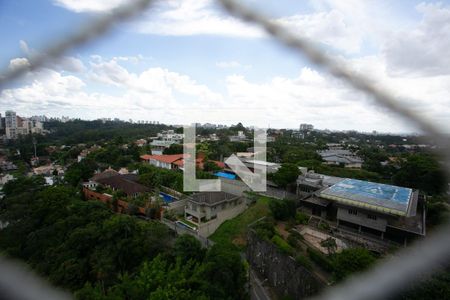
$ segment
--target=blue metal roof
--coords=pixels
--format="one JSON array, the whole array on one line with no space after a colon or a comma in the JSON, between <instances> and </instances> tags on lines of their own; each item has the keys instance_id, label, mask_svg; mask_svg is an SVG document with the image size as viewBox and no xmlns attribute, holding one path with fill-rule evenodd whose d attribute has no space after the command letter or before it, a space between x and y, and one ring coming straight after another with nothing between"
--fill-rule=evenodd
<instances>
[{"instance_id":1,"label":"blue metal roof","mask_svg":"<svg viewBox=\"0 0 450 300\"><path fill-rule=\"evenodd\" d=\"M320 192L320 196L325 198L357 205L364 206L374 209L379 208L380 211L391 212L397 212L403 214L407 213L409 202L412 197L412 189L390 185L371 182L353 179L346 179Z\"/></svg>"}]
</instances>

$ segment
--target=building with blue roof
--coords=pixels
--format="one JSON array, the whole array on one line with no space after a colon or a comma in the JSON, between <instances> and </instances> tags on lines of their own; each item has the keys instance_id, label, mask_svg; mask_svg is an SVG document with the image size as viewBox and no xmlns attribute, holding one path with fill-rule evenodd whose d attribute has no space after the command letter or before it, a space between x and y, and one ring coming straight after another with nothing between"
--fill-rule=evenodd
<instances>
[{"instance_id":1,"label":"building with blue roof","mask_svg":"<svg viewBox=\"0 0 450 300\"><path fill-rule=\"evenodd\" d=\"M300 175L297 181L297 193L301 199L301 209L305 212L323 219L336 222L336 227L353 231L363 235L404 243L413 238L425 235L425 216L424 203L420 200L418 191L409 188L354 179L334 177L330 182L325 175L308 172Z\"/></svg>"}]
</instances>

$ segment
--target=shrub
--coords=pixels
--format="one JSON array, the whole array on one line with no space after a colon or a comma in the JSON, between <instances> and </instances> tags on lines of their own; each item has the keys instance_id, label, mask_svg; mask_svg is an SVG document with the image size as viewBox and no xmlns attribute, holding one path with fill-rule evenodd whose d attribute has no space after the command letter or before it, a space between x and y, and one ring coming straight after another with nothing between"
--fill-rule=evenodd
<instances>
[{"instance_id":1,"label":"shrub","mask_svg":"<svg viewBox=\"0 0 450 300\"><path fill-rule=\"evenodd\" d=\"M295 258L296 262L302 266L309 270L312 270L312 264L310 260L307 256L303 255L297 255Z\"/></svg>"},{"instance_id":2,"label":"shrub","mask_svg":"<svg viewBox=\"0 0 450 300\"><path fill-rule=\"evenodd\" d=\"M323 230L328 231L330 228L329 224L325 222L320 222L318 226L319 229Z\"/></svg>"},{"instance_id":3,"label":"shrub","mask_svg":"<svg viewBox=\"0 0 450 300\"><path fill-rule=\"evenodd\" d=\"M309 217L305 214L301 212L297 212L295 216L295 217L297 224L300 224L307 225L309 220Z\"/></svg>"},{"instance_id":4,"label":"shrub","mask_svg":"<svg viewBox=\"0 0 450 300\"><path fill-rule=\"evenodd\" d=\"M254 229L258 237L262 239L269 240L275 235L275 229L273 220L269 219L265 219L265 220L258 223L254 226Z\"/></svg>"},{"instance_id":5,"label":"shrub","mask_svg":"<svg viewBox=\"0 0 450 300\"><path fill-rule=\"evenodd\" d=\"M275 199L271 201L270 200L269 207L273 216L276 220L286 220L295 216L296 206L295 202L292 200L275 200Z\"/></svg>"},{"instance_id":6,"label":"shrub","mask_svg":"<svg viewBox=\"0 0 450 300\"><path fill-rule=\"evenodd\" d=\"M296 248L300 245L299 244L298 240L295 236L295 235L290 234L287 239L288 244L293 247Z\"/></svg>"},{"instance_id":7,"label":"shrub","mask_svg":"<svg viewBox=\"0 0 450 300\"><path fill-rule=\"evenodd\" d=\"M365 270L369 267L375 262L375 258L367 249L361 248L351 248L349 249L344 249L342 252L335 255L334 264L334 275L337 280L341 280L353 273Z\"/></svg>"},{"instance_id":8,"label":"shrub","mask_svg":"<svg viewBox=\"0 0 450 300\"><path fill-rule=\"evenodd\" d=\"M320 252L311 248L309 248L308 247L307 252L311 260L318 264L320 267L329 272L331 272L335 269L334 268L332 261L330 259Z\"/></svg>"},{"instance_id":9,"label":"shrub","mask_svg":"<svg viewBox=\"0 0 450 300\"><path fill-rule=\"evenodd\" d=\"M295 236L295 237L297 240L301 240L305 239L303 237L298 231L295 230L291 230L289 231L290 235Z\"/></svg>"},{"instance_id":10,"label":"shrub","mask_svg":"<svg viewBox=\"0 0 450 300\"><path fill-rule=\"evenodd\" d=\"M281 251L287 254L292 254L294 251L294 249L285 241L280 236L276 235L274 235L271 240Z\"/></svg>"}]
</instances>

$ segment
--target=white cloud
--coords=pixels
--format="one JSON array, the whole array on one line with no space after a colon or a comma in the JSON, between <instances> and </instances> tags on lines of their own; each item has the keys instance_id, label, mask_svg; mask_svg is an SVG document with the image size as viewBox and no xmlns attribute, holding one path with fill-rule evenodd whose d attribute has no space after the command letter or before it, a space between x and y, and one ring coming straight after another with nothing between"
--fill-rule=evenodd
<instances>
[{"instance_id":1,"label":"white cloud","mask_svg":"<svg viewBox=\"0 0 450 300\"><path fill-rule=\"evenodd\" d=\"M45 66L51 69L58 70L62 70L75 73L85 71L85 67L82 61L78 58L70 56L64 56L52 61ZM16 58L10 61L10 67L17 67L19 63L25 65L31 66L29 59L31 59L35 56L41 54L37 50L30 48L26 41L20 39L19 43L21 50L26 54L27 58L18 58L22 61L20 63Z\"/></svg>"},{"instance_id":2,"label":"white cloud","mask_svg":"<svg viewBox=\"0 0 450 300\"><path fill-rule=\"evenodd\" d=\"M135 29L139 33L156 35L171 36L211 35L250 38L260 38L267 37L266 33L258 26L246 23L227 14L214 5L212 0L173 0L156 3L143 19L136 22ZM308 14L297 13L292 15L274 19L274 21L279 22L298 34L314 39L336 49L342 50L348 53L354 53L360 50L363 37L360 22L365 17L361 16L356 20L350 17L356 10L349 11L349 6L340 4L329 4L326 11ZM113 1L86 1L56 0L57 4L75 12L107 11L123 2L119 0ZM359 12L363 12L363 6L355 4Z\"/></svg>"},{"instance_id":3,"label":"white cloud","mask_svg":"<svg viewBox=\"0 0 450 300\"><path fill-rule=\"evenodd\" d=\"M148 34L175 36L208 35L241 36L239 37L259 37L263 36L262 30L254 26L250 25L221 12L213 6L212 0L185 0L183 1L167 1L159 5L150 12L148 18L138 23L137 28L138 32Z\"/></svg>"},{"instance_id":4,"label":"white cloud","mask_svg":"<svg viewBox=\"0 0 450 300\"><path fill-rule=\"evenodd\" d=\"M197 101L221 101L221 96L211 91L207 86L199 84L188 76L173 72L163 68L150 68L139 74L131 73L118 63L119 59L114 59L107 61L97 58L97 62L91 62L90 78L99 82L133 90L137 92L148 93L161 98L170 98L175 92L190 96L196 97Z\"/></svg>"},{"instance_id":5,"label":"white cloud","mask_svg":"<svg viewBox=\"0 0 450 300\"><path fill-rule=\"evenodd\" d=\"M87 12L105 12L115 8L121 5L126 3L128 1L122 0L107 0L109 1L99 0L95 1L89 0L54 0L54 4L76 12L78 13Z\"/></svg>"},{"instance_id":6,"label":"white cloud","mask_svg":"<svg viewBox=\"0 0 450 300\"><path fill-rule=\"evenodd\" d=\"M277 76L266 82L254 82L241 75L227 76L225 83L226 91L222 95L184 74L180 74L163 68L153 67L139 73L132 73L120 64L121 59L104 60L97 55L91 62L85 76L90 82L89 86L81 78L71 75L64 75L53 70L44 70L37 74L31 83L20 88L3 90L0 103L19 111L38 110L59 115L70 111L72 115L87 118L94 118L103 116L164 121L165 122L183 124L195 122L235 123L240 121L259 126L297 127L298 123L305 122L315 124L319 128L391 131L407 131L412 129L388 111L375 105L364 95L352 89L338 80L309 68L302 68L298 76L292 78ZM373 57L348 60L359 72L368 72L374 74L373 83L385 86L411 108L421 111L423 115L441 122L450 117L447 109L450 105L450 76L424 79L412 78L393 78L389 76L382 57ZM89 87L100 83L100 92L92 92Z\"/></svg>"},{"instance_id":7,"label":"white cloud","mask_svg":"<svg viewBox=\"0 0 450 300\"><path fill-rule=\"evenodd\" d=\"M423 19L417 26L392 33L387 40L384 49L384 54L388 63L388 69L391 74L397 76L416 76L425 75L429 76L442 75L446 75L450 73L450 57L449 53L450 45L450 7L444 7L441 3L437 4L429 4L421 3L416 7L417 11L423 14Z\"/></svg>"},{"instance_id":8,"label":"white cloud","mask_svg":"<svg viewBox=\"0 0 450 300\"><path fill-rule=\"evenodd\" d=\"M342 50L348 53L354 53L359 52L362 42L362 32L356 27L348 24L343 13L337 10L333 10L328 12L323 12L306 15L297 15L281 18L278 21L287 28L293 32L301 36L306 37L325 44L334 48Z\"/></svg>"},{"instance_id":9,"label":"white cloud","mask_svg":"<svg viewBox=\"0 0 450 300\"><path fill-rule=\"evenodd\" d=\"M216 67L223 69L234 69L238 68L249 69L251 68L251 65L248 65L242 64L236 61L221 61L216 63Z\"/></svg>"},{"instance_id":10,"label":"white cloud","mask_svg":"<svg viewBox=\"0 0 450 300\"><path fill-rule=\"evenodd\" d=\"M27 58L15 58L10 60L9 67L12 71L13 70L17 68L30 67L30 64Z\"/></svg>"}]
</instances>

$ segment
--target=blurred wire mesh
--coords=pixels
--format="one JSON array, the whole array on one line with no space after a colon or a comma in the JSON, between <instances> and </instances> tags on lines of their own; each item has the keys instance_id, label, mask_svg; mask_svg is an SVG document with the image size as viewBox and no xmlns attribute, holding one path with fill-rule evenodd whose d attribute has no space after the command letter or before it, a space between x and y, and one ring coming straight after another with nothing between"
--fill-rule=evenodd
<instances>
[{"instance_id":1,"label":"blurred wire mesh","mask_svg":"<svg viewBox=\"0 0 450 300\"><path fill-rule=\"evenodd\" d=\"M343 283L326 290L316 299L385 299L400 292L415 282L436 271L440 266L448 264L450 256L450 223L442 226L428 237L417 242L411 247L399 251L394 258L385 260L367 272L351 278ZM323 68L336 77L341 79L356 89L372 97L377 104L387 108L415 125L423 131L426 136L433 139L438 146L438 154L442 156L447 164L450 162L450 150L449 141L439 129L439 125L424 119L418 114L397 101L395 97L374 86L369 79L359 74L354 73L349 67L339 63L319 49L313 42L295 34L260 13L233 0L217 0L229 14L248 22L256 24L266 31L274 40L308 59L315 64ZM59 41L55 41L40 54L30 58L30 65L0 72L0 90L29 71L38 69L50 62L54 62L68 51L81 46L96 39L109 31L115 24L131 19L150 6L153 0L136 0L119 7L95 20ZM51 287L21 267L2 258L0 262L0 296L4 299L69 299L70 297Z\"/></svg>"}]
</instances>

